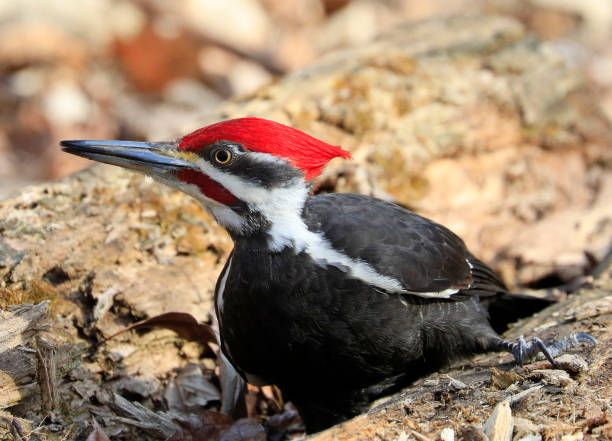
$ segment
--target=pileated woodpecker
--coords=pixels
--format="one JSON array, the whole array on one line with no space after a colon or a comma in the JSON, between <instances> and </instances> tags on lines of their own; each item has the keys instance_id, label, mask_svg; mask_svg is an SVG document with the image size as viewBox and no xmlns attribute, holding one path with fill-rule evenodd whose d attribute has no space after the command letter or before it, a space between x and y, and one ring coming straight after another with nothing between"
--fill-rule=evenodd
<instances>
[{"instance_id":1,"label":"pileated woodpecker","mask_svg":"<svg viewBox=\"0 0 612 441\"><path fill-rule=\"evenodd\" d=\"M282 124L258 118L244 118L220 122L200 129L175 142L150 143L123 141L62 141L63 150L83 157L139 171L195 197L231 235L235 246L218 280L214 299L220 328L222 351L245 380L256 385L275 384L297 405L309 432L317 431L362 412L373 399L394 391L458 358L489 351L509 351L520 364L541 352L554 364L553 356L581 342L595 342L588 334L577 333L547 347L539 338L509 342L499 337L488 321L486 302L509 294L504 284L495 272L470 253L461 239L446 228L394 204L365 195L349 194L310 195L310 182L333 157L350 158L349 153Z\"/></svg>"}]
</instances>

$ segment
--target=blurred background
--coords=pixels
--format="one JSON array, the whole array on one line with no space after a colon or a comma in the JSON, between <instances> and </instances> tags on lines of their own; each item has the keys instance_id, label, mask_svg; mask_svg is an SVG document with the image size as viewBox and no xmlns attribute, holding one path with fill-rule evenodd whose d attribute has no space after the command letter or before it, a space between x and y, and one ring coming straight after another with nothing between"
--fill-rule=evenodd
<instances>
[{"instance_id":1,"label":"blurred background","mask_svg":"<svg viewBox=\"0 0 612 441\"><path fill-rule=\"evenodd\" d=\"M61 153L58 146L59 139L96 138L171 140L204 124L207 115L220 101L233 96L255 93L260 86L286 73L306 65L327 51L361 44L397 23L456 13L495 13L515 16L534 34L559 48L569 61L580 68L599 93L601 105L608 117L612 117L612 0L221 0L1 0L0 10L0 198L28 184L62 177L88 165L88 161Z\"/></svg>"}]
</instances>

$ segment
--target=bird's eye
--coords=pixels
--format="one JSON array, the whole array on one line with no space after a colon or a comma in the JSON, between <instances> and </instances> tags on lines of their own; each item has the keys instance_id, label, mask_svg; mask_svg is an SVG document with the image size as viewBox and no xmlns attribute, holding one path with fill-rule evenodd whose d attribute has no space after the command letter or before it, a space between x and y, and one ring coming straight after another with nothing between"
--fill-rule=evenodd
<instances>
[{"instance_id":1,"label":"bird's eye","mask_svg":"<svg viewBox=\"0 0 612 441\"><path fill-rule=\"evenodd\" d=\"M214 150L213 157L215 162L222 165L227 164L231 161L232 157L232 155L230 151L226 149L219 149L215 151Z\"/></svg>"}]
</instances>

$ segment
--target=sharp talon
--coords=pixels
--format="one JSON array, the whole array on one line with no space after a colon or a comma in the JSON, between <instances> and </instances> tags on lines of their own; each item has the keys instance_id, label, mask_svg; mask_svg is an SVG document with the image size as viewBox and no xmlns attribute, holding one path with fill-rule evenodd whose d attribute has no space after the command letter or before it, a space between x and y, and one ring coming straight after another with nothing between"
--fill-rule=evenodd
<instances>
[{"instance_id":1,"label":"sharp talon","mask_svg":"<svg viewBox=\"0 0 612 441\"><path fill-rule=\"evenodd\" d=\"M523 338L524 337L520 337L516 343L511 344L510 348L516 362L521 366L523 366L524 352L524 348L525 342Z\"/></svg>"},{"instance_id":2,"label":"sharp talon","mask_svg":"<svg viewBox=\"0 0 612 441\"><path fill-rule=\"evenodd\" d=\"M589 343L593 345L594 345L598 344L597 340L589 334L587 333L576 333L572 335L572 338L577 341L575 342L582 343Z\"/></svg>"},{"instance_id":3,"label":"sharp talon","mask_svg":"<svg viewBox=\"0 0 612 441\"><path fill-rule=\"evenodd\" d=\"M497 340L494 344L494 349L500 351L506 351L512 353L516 363L522 367L525 362L533 359L541 353L556 369L558 366L554 359L561 354L576 347L581 343L597 344L597 340L587 333L576 333L565 337L547 346L539 337L533 337L528 344L522 335L515 343L503 340Z\"/></svg>"},{"instance_id":4,"label":"sharp talon","mask_svg":"<svg viewBox=\"0 0 612 441\"><path fill-rule=\"evenodd\" d=\"M532 343L534 343L534 347L535 349L536 345L539 350L547 359L551 364L553 367L557 367L557 365L553 357L545 343L539 338L535 336L532 340Z\"/></svg>"}]
</instances>

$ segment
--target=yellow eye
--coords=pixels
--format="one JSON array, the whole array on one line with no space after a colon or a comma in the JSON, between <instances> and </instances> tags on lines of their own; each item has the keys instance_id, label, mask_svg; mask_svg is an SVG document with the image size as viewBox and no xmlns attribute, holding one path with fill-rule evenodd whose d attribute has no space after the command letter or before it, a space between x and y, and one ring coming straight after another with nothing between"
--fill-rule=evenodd
<instances>
[{"instance_id":1,"label":"yellow eye","mask_svg":"<svg viewBox=\"0 0 612 441\"><path fill-rule=\"evenodd\" d=\"M226 164L230 162L232 158L232 155L230 151L226 149L219 149L214 152L214 160L219 164Z\"/></svg>"}]
</instances>

